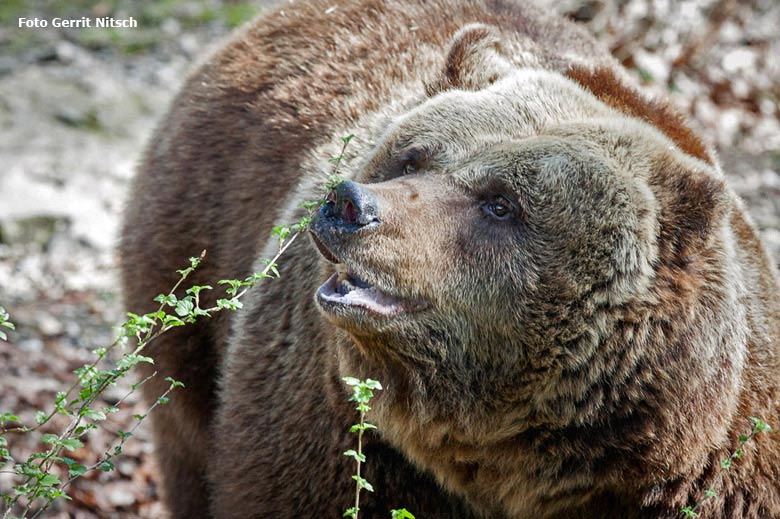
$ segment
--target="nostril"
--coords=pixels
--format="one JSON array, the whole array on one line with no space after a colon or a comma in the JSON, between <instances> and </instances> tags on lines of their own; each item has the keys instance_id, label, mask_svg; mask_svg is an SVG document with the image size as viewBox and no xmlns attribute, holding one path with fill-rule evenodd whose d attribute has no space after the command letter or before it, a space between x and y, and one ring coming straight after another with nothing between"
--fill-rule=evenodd
<instances>
[{"instance_id":1,"label":"nostril","mask_svg":"<svg viewBox=\"0 0 780 519\"><path fill-rule=\"evenodd\" d=\"M358 219L360 215L360 213L351 200L346 200L343 205L341 213L342 220L346 223L350 224L354 224L358 223Z\"/></svg>"},{"instance_id":2,"label":"nostril","mask_svg":"<svg viewBox=\"0 0 780 519\"><path fill-rule=\"evenodd\" d=\"M377 201L373 193L368 189L352 181L344 181L337 185L327 194L325 203L319 214L324 218L330 219L332 224L341 226L343 231L354 231L372 224L376 224L380 222L377 209Z\"/></svg>"}]
</instances>

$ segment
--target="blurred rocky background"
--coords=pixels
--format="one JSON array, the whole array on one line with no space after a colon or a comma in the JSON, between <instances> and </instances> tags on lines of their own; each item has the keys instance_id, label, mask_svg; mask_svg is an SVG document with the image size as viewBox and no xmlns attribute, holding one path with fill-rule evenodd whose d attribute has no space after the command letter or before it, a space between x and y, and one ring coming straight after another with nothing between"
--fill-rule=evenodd
<instances>
[{"instance_id":1,"label":"blurred rocky background","mask_svg":"<svg viewBox=\"0 0 780 519\"><path fill-rule=\"evenodd\" d=\"M183 0L0 0L0 301L18 327L7 342L0 342L0 413L13 411L31 424L35 409L50 408L54 393L72 384L72 370L94 359L91 350L111 343L123 314L118 293L115 244L126 190L146 140L191 66L232 29L266 9L273 1ZM619 0L613 1L549 0L549 7L589 27L644 86L671 99L695 120L718 149L732 185L743 198L770 250L780 259L780 4L775 0ZM158 502L155 467L144 426L126 445L116 471L91 473L71 487L72 501L59 503L46 517L77 518L165 517ZM140 23L136 29L17 29L18 17L134 16ZM144 407L132 396L102 431L93 434L71 457L88 466L112 441L111 431L126 430ZM115 403L127 390L126 384L106 392L104 403ZM8 491L11 476L0 472L0 490ZM34 447L17 440L17 449Z\"/></svg>"}]
</instances>

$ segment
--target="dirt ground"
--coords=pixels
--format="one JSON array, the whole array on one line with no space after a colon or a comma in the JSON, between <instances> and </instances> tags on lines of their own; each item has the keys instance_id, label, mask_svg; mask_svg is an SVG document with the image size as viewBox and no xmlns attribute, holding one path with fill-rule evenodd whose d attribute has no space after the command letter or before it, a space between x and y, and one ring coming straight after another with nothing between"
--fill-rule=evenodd
<instances>
[{"instance_id":1,"label":"dirt ground","mask_svg":"<svg viewBox=\"0 0 780 519\"><path fill-rule=\"evenodd\" d=\"M4 0L0 8L0 306L7 308L18 328L0 346L0 413L12 412L31 424L36 409L48 409L56 392L71 385L74 369L94 359L93 349L110 344L123 314L117 280L115 247L125 193L144 144L188 70L235 25L268 8L269 2L244 3L218 0L139 2L72 0ZM771 252L780 259L780 4L775 0L630 0L608 1L568 0L548 3L558 11L588 25L641 82L660 95L668 95L699 124L721 155L727 177L744 201ZM71 502L60 501L45 517L76 518L165 517L158 500L155 466L148 434L143 426L126 445L115 471L90 473L70 488ZM64 12L74 16L135 16L143 21L140 28L96 31L16 29L16 18L34 14L51 18ZM71 457L86 465L109 446L116 430L126 430L143 408L133 394L103 430L91 434ZM9 435L12 454L19 456L35 447L34 439ZM115 403L127 392L127 383L105 392L104 404ZM0 470L0 493L6 493L14 483L11 475Z\"/></svg>"}]
</instances>

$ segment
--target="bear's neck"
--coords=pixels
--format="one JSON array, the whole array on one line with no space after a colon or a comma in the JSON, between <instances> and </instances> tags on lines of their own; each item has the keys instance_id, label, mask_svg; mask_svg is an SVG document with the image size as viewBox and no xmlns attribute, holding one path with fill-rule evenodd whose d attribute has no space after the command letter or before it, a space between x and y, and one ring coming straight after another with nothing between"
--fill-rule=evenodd
<instances>
[{"instance_id":1,"label":"bear's neck","mask_svg":"<svg viewBox=\"0 0 780 519\"><path fill-rule=\"evenodd\" d=\"M749 425L740 414L740 407L756 409L755 405L739 404L744 346L735 336L726 350L713 344L717 362L684 355L688 344L667 344L668 322L641 319L634 323L617 323L624 328L624 335L611 332L612 340L621 340L619 345L601 345L611 350L637 353L630 363L642 369L636 372L617 362L614 368L633 372L618 389L614 384L615 376L595 378L584 372L580 375L591 382L585 394L601 400L592 406L581 403L576 406L566 394L550 392L546 401L537 395L523 397L502 409L511 409L511 414L473 408L456 410L446 415L436 413L429 397L441 394L446 389L427 387L425 380L409 380L405 372L384 367L376 374L386 385L372 412L382 437L405 454L414 464L434 475L443 487L466 498L478 508L518 518L592 517L586 511L640 518L653 512L652 495L668 492L675 481L707 481L707 470ZM670 366L656 367L664 358L644 358L646 352L670 351L687 359L680 367L699 373L688 385L667 385L667 377L652 375L676 369ZM730 334L725 327L712 337L727 338ZM577 375L568 370L565 377L570 384ZM721 408L712 411L710 402L721 402ZM663 340L668 348L648 344ZM684 381L685 372L670 378ZM694 364L705 360L709 369ZM590 406L598 410L583 416ZM564 388L565 384L552 384L553 388ZM688 491L692 496L698 490L692 487ZM536 399L531 406L525 397ZM680 508L687 503L682 496Z\"/></svg>"}]
</instances>

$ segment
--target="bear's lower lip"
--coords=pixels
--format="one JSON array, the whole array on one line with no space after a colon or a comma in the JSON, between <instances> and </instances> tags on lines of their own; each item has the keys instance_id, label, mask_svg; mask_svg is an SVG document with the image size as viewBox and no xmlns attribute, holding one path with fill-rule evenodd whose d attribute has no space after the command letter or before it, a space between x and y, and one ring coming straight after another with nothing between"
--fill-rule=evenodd
<instances>
[{"instance_id":1,"label":"bear's lower lip","mask_svg":"<svg viewBox=\"0 0 780 519\"><path fill-rule=\"evenodd\" d=\"M375 316L387 318L396 316L410 309L410 304L399 298L385 293L354 275L338 269L318 290L317 296L321 305L326 308L330 306L360 308Z\"/></svg>"}]
</instances>

